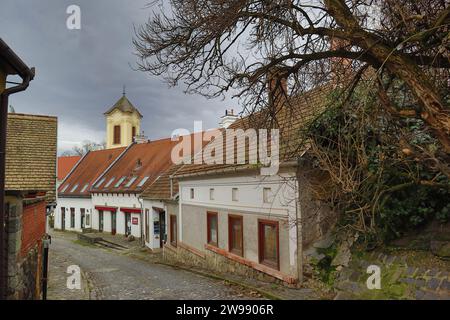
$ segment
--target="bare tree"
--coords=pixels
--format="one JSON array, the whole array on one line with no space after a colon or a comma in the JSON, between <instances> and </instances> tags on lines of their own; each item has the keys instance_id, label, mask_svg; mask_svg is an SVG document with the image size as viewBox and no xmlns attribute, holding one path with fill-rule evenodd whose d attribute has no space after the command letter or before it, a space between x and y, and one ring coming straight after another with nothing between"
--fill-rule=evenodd
<instances>
[{"instance_id":1,"label":"bare tree","mask_svg":"<svg viewBox=\"0 0 450 320\"><path fill-rule=\"evenodd\" d=\"M267 76L275 66L281 75L288 78L293 93L298 93L327 82L338 73L348 77L348 73L333 70L332 65L346 65L345 61L352 61L348 65L357 80L363 70L370 66L376 68L383 105L394 116L421 118L439 141L444 153L450 153L450 110L441 90L449 87L450 9L448 0L324 0L320 1L284 0L171 0L169 8L161 2L160 12L151 17L147 23L136 29L134 43L139 59L140 70L163 76L172 86L184 82L188 92L199 93L208 97L218 97L229 91L242 99L247 113L252 113L263 108L273 107L267 103ZM389 91L393 78L402 82L416 103L417 108L399 110L395 102L396 97Z\"/></svg>"},{"instance_id":2,"label":"bare tree","mask_svg":"<svg viewBox=\"0 0 450 320\"><path fill-rule=\"evenodd\" d=\"M82 156L91 151L97 150L101 150L106 148L106 144L105 142L99 143L88 140L84 140L81 146L74 146L70 151L66 151L62 153L62 156L73 156L75 155Z\"/></svg>"}]
</instances>

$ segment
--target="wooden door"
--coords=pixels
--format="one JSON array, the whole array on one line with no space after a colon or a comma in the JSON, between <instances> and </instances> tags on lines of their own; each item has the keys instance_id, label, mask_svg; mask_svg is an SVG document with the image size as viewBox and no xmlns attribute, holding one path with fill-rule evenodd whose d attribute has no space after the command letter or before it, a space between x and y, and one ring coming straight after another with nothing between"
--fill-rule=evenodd
<instances>
[{"instance_id":1,"label":"wooden door","mask_svg":"<svg viewBox=\"0 0 450 320\"><path fill-rule=\"evenodd\" d=\"M111 234L114 235L116 234L116 224L117 226L116 217L116 212L111 212Z\"/></svg>"}]
</instances>

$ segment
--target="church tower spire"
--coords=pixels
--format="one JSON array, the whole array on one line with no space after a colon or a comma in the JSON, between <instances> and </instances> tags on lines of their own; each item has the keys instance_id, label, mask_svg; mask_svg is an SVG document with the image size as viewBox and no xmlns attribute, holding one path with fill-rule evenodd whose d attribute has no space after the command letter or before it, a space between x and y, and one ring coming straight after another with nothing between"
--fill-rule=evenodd
<instances>
[{"instance_id":1,"label":"church tower spire","mask_svg":"<svg viewBox=\"0 0 450 320\"><path fill-rule=\"evenodd\" d=\"M141 128L141 120L143 117L137 108L130 102L126 96L126 88L124 84L123 89L123 95L109 110L104 113L106 120L106 149L129 146L133 141L135 136L139 135Z\"/></svg>"}]
</instances>

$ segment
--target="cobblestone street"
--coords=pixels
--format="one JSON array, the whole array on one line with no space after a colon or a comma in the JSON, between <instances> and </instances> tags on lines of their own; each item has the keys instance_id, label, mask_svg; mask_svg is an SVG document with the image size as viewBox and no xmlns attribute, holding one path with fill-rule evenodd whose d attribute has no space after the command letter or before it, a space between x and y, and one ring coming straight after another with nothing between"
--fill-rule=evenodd
<instances>
[{"instance_id":1,"label":"cobblestone street","mask_svg":"<svg viewBox=\"0 0 450 320\"><path fill-rule=\"evenodd\" d=\"M52 243L50 248L49 269L49 278L48 299L64 300L83 299L213 299L255 299L255 296L235 286L231 286L221 281L208 278L186 271L177 269L167 266L153 263L132 258L114 250L105 249L89 245L84 245L76 240L76 234L63 234L55 231L52 235ZM81 290L69 290L66 286L67 277L71 275L66 273L69 265L78 265L82 272L82 283Z\"/></svg>"}]
</instances>

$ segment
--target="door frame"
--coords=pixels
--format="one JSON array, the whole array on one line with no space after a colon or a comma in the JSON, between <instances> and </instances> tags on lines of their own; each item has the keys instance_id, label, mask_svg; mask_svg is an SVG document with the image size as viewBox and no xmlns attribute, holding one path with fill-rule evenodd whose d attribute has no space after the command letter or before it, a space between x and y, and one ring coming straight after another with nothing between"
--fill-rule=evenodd
<instances>
[{"instance_id":1,"label":"door frame","mask_svg":"<svg viewBox=\"0 0 450 320\"><path fill-rule=\"evenodd\" d=\"M99 210L99 229L98 227L99 232L103 232L104 226L104 212L103 210Z\"/></svg>"},{"instance_id":2,"label":"door frame","mask_svg":"<svg viewBox=\"0 0 450 320\"><path fill-rule=\"evenodd\" d=\"M117 232L117 213L114 211L112 211L110 212L111 216L111 235L115 235Z\"/></svg>"},{"instance_id":3,"label":"door frame","mask_svg":"<svg viewBox=\"0 0 450 320\"><path fill-rule=\"evenodd\" d=\"M65 231L65 221L66 209L67 208L63 207L61 209L61 230L64 231Z\"/></svg>"}]
</instances>

